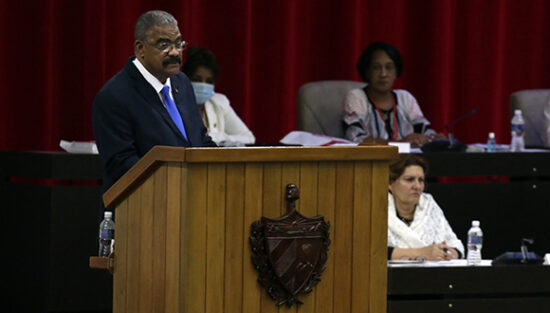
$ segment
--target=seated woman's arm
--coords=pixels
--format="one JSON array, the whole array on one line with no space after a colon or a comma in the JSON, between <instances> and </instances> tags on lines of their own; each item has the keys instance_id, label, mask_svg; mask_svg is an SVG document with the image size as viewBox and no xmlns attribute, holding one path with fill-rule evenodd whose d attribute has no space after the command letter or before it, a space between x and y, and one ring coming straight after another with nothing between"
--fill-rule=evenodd
<instances>
[{"instance_id":1,"label":"seated woman's arm","mask_svg":"<svg viewBox=\"0 0 550 313\"><path fill-rule=\"evenodd\" d=\"M366 118L367 110L365 101L357 93L361 94L362 90L350 90L345 96L343 104L343 122L345 125L345 137L349 140L360 144L366 138L371 136L366 128L364 119Z\"/></svg>"},{"instance_id":2,"label":"seated woman's arm","mask_svg":"<svg viewBox=\"0 0 550 313\"><path fill-rule=\"evenodd\" d=\"M210 134L214 140L219 143L226 142L231 145L235 143L252 144L255 142L255 137L243 121L238 116L230 104L229 100L225 95L217 93L208 101L212 102L215 116L209 116L209 118L215 118L223 125L217 125L216 129L210 129Z\"/></svg>"},{"instance_id":3,"label":"seated woman's arm","mask_svg":"<svg viewBox=\"0 0 550 313\"><path fill-rule=\"evenodd\" d=\"M446 138L444 134L438 133L431 128L431 123L425 118L421 109L415 97L407 91L403 90L400 93L402 97L402 102L405 107L405 112L407 112L407 118L413 126L413 132L404 138L403 141L407 141L421 146L433 139L442 139Z\"/></svg>"},{"instance_id":4,"label":"seated woman's arm","mask_svg":"<svg viewBox=\"0 0 550 313\"><path fill-rule=\"evenodd\" d=\"M457 258L464 258L464 246L461 240L457 238L456 234L455 234L450 225L446 219L443 212L434 200L434 204L438 207L435 211L435 218L440 221L436 224L437 231L440 235L440 240L444 240L448 246L457 252Z\"/></svg>"},{"instance_id":5,"label":"seated woman's arm","mask_svg":"<svg viewBox=\"0 0 550 313\"><path fill-rule=\"evenodd\" d=\"M255 141L255 137L246 125L238 116L231 106L227 105L224 109L225 113L225 117L226 127L225 131L228 140L232 141L239 142L246 144L253 144Z\"/></svg>"},{"instance_id":6,"label":"seated woman's arm","mask_svg":"<svg viewBox=\"0 0 550 313\"><path fill-rule=\"evenodd\" d=\"M420 248L398 248L390 247L389 252L389 259L394 260L414 259L437 260L444 260L457 259L459 256L457 252L454 248L448 247L445 242L434 244Z\"/></svg>"}]
</instances>

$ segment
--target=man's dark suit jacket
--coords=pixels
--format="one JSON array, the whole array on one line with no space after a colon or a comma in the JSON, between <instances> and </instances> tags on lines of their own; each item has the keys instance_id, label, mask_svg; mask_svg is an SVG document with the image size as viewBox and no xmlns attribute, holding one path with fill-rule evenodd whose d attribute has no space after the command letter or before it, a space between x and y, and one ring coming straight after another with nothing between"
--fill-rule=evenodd
<instances>
[{"instance_id":1,"label":"man's dark suit jacket","mask_svg":"<svg viewBox=\"0 0 550 313\"><path fill-rule=\"evenodd\" d=\"M124 68L106 83L96 96L93 106L92 121L94 134L104 169L104 178L103 187L105 191L113 184L145 154L155 145L190 147L217 146L208 135L197 108L193 90L188 78L181 72L171 77L171 92L183 120L189 142L185 139L173 121L153 87L147 82L132 62L135 57L131 57Z\"/></svg>"}]
</instances>

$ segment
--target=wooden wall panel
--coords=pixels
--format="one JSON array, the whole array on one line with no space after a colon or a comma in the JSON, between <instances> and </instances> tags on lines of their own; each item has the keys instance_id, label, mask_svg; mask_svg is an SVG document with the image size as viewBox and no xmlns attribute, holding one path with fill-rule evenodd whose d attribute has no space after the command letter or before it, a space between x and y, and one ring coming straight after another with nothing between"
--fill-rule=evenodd
<instances>
[{"instance_id":1,"label":"wooden wall panel","mask_svg":"<svg viewBox=\"0 0 550 313\"><path fill-rule=\"evenodd\" d=\"M181 252L180 248L181 246L180 240L181 228L182 200L187 198L186 186L185 182L187 178L187 166L180 163L167 163L166 192L166 236L165 295L165 313L181 313L180 308L184 307L179 303L184 300L180 295L180 281L183 281L181 276L180 265L181 260L180 256Z\"/></svg>"},{"instance_id":2,"label":"wooden wall panel","mask_svg":"<svg viewBox=\"0 0 550 313\"><path fill-rule=\"evenodd\" d=\"M335 217L335 206L336 196L335 192L336 186L336 162L320 162L318 166L319 170L318 175L318 205L317 214L325 216L326 221L330 223L329 233L332 242L328 252L328 259L326 263L326 268L321 281L315 290L316 294L316 312L324 312L329 313L334 312L333 305L334 278L335 274L334 255L334 239Z\"/></svg>"},{"instance_id":3,"label":"wooden wall panel","mask_svg":"<svg viewBox=\"0 0 550 313\"><path fill-rule=\"evenodd\" d=\"M128 209L127 209L129 225L128 226L128 237L127 241L128 245L127 262L127 295L126 299L127 303L126 308L126 312L140 312L138 300L140 295L139 293L140 283L141 283L139 273L140 266L141 234L141 229L140 225L141 217L141 189L138 188L129 196Z\"/></svg>"},{"instance_id":4,"label":"wooden wall panel","mask_svg":"<svg viewBox=\"0 0 550 313\"><path fill-rule=\"evenodd\" d=\"M114 255L114 267L113 290L113 312L126 312L126 301L128 284L127 279L127 258L128 246L127 242L128 236L128 225L129 221L128 216L128 198L118 205L115 211L115 246L116 252Z\"/></svg>"},{"instance_id":5,"label":"wooden wall panel","mask_svg":"<svg viewBox=\"0 0 550 313\"><path fill-rule=\"evenodd\" d=\"M224 280L224 266L225 262L224 257L225 247L225 198L226 188L225 163L212 164L208 164L207 177L207 213L206 229L206 313L216 313L223 312Z\"/></svg>"},{"instance_id":6,"label":"wooden wall panel","mask_svg":"<svg viewBox=\"0 0 550 313\"><path fill-rule=\"evenodd\" d=\"M282 189L282 163L268 163L264 165L263 171L262 208L262 216L273 218L279 217L281 212L281 207L283 194Z\"/></svg>"},{"instance_id":7,"label":"wooden wall panel","mask_svg":"<svg viewBox=\"0 0 550 313\"><path fill-rule=\"evenodd\" d=\"M297 183L300 189L300 199L297 203L297 208L301 214L307 217L313 217L318 215L317 209L318 205L317 201L318 187L318 162L304 162L300 164L300 178L298 183ZM316 300L317 285L312 292L305 296L300 297L300 298L304 304L297 308L297 312L304 313L314 313L316 310L315 306ZM325 279L322 276L322 281Z\"/></svg>"},{"instance_id":8,"label":"wooden wall panel","mask_svg":"<svg viewBox=\"0 0 550 313\"><path fill-rule=\"evenodd\" d=\"M244 239L248 237L247 232L243 232L244 211L245 185L245 169L243 163L227 164L226 208L225 227L225 236L226 240L225 253L224 308L224 312L242 312L243 290L243 250L249 248L249 245L244 246Z\"/></svg>"},{"instance_id":9,"label":"wooden wall panel","mask_svg":"<svg viewBox=\"0 0 550 313\"><path fill-rule=\"evenodd\" d=\"M141 217L140 221L139 230L141 234L140 239L140 250L139 257L140 261L139 268L139 275L140 279L139 284L139 312L144 313L152 312L152 298L153 276L153 222L154 205L153 202L155 177L152 175L149 179L145 180L139 188L141 201L140 202Z\"/></svg>"},{"instance_id":10,"label":"wooden wall panel","mask_svg":"<svg viewBox=\"0 0 550 313\"><path fill-rule=\"evenodd\" d=\"M182 308L182 313L206 312L206 253L205 248L207 244L206 238L207 212L207 164L194 164L188 166L187 173L187 177L182 176L182 183L187 190L188 196L181 209L181 224L182 230L180 239L182 244L181 255L181 278L180 291L183 299Z\"/></svg>"},{"instance_id":11,"label":"wooden wall panel","mask_svg":"<svg viewBox=\"0 0 550 313\"><path fill-rule=\"evenodd\" d=\"M262 193L263 197L262 206L263 211L261 216L272 218L276 218L280 216L282 203L282 163L264 163L263 178L263 188ZM276 313L280 311L268 294L265 289L261 288L261 308L260 312L265 313ZM256 216L256 220L260 219Z\"/></svg>"},{"instance_id":12,"label":"wooden wall panel","mask_svg":"<svg viewBox=\"0 0 550 313\"><path fill-rule=\"evenodd\" d=\"M264 179L263 164L259 163L247 163L245 166L245 187L244 191L245 195L243 226L243 290L244 290L242 298L243 303L242 312L261 312L261 297L265 290L261 290L257 281L257 272L253 267L251 260L251 256L249 240L250 234L250 225L262 215L262 193L264 189L263 184Z\"/></svg>"},{"instance_id":13,"label":"wooden wall panel","mask_svg":"<svg viewBox=\"0 0 550 313\"><path fill-rule=\"evenodd\" d=\"M319 164L316 162L308 162L300 164L300 178L298 184L300 191L300 200L297 202L299 211L304 215L308 217L318 216L318 197L317 199L319 184L319 178L318 174Z\"/></svg>"},{"instance_id":14,"label":"wooden wall panel","mask_svg":"<svg viewBox=\"0 0 550 313\"><path fill-rule=\"evenodd\" d=\"M333 234L334 262L339 266L335 267L333 300L334 302L334 312L351 312L351 303L352 247L353 233L352 212L354 197L353 191L354 183L354 162L337 162L336 187L336 203Z\"/></svg>"},{"instance_id":15,"label":"wooden wall panel","mask_svg":"<svg viewBox=\"0 0 550 313\"><path fill-rule=\"evenodd\" d=\"M166 249L167 235L166 237L167 223L167 179L168 165L160 168L153 174L154 181L152 210L154 215L153 217L152 246L152 275L153 280L152 291L152 308L151 312L158 313L165 312L166 258L167 253Z\"/></svg>"},{"instance_id":16,"label":"wooden wall panel","mask_svg":"<svg viewBox=\"0 0 550 313\"><path fill-rule=\"evenodd\" d=\"M353 245L352 249L353 253L352 272L353 270L352 283L352 308L351 312L369 312L369 297L363 296L369 293L370 268L368 265L370 261L370 248L371 250L370 239L371 232L370 230L372 197L370 193L371 187L372 168L371 163L360 162L356 162L354 170L354 203L352 208L353 212Z\"/></svg>"},{"instance_id":17,"label":"wooden wall panel","mask_svg":"<svg viewBox=\"0 0 550 313\"><path fill-rule=\"evenodd\" d=\"M372 205L371 218L372 218L370 239L371 243L370 256L371 264L370 283L369 294L370 312L386 312L387 274L387 220L388 208L387 200L388 186L386 182L383 184L371 184L372 188L372 193L381 197L372 197ZM371 181L389 182L389 171L388 162L379 161L373 163L373 168ZM384 298L384 302L379 300Z\"/></svg>"}]
</instances>

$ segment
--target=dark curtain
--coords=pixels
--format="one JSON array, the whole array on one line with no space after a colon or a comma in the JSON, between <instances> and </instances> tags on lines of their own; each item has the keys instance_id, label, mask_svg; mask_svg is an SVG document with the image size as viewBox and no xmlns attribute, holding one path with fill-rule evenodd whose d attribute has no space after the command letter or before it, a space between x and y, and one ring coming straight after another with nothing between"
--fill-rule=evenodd
<instances>
[{"instance_id":1,"label":"dark curtain","mask_svg":"<svg viewBox=\"0 0 550 313\"><path fill-rule=\"evenodd\" d=\"M12 1L0 2L0 69L0 149L19 150L58 150L59 140L92 140L91 107L95 94L109 78L121 69L133 51L133 27L138 16L145 11L158 8L169 11L178 19L183 37L193 45L207 46L217 55L221 68L221 77L215 89L227 95L235 109L261 142L274 142L296 127L296 95L300 86L310 81L339 79L359 80L354 65L364 46L374 41L387 41L401 50L404 61L404 71L394 87L408 89L418 100L425 114L436 130L443 130L444 125L472 108L478 108L478 113L452 127L456 136L466 142L485 142L488 131L495 131L498 143L507 143L510 139L508 97L516 90L550 87L550 1L542 0L384 0L297 0L293 1L217 0L208 1L192 0L166 1L120 0Z\"/></svg>"}]
</instances>

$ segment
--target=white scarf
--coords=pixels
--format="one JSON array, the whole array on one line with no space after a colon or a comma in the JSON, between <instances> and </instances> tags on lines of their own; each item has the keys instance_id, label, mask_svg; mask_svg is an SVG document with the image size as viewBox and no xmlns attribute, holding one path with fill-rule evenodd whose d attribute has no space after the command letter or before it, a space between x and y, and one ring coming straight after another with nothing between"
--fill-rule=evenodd
<instances>
[{"instance_id":1,"label":"white scarf","mask_svg":"<svg viewBox=\"0 0 550 313\"><path fill-rule=\"evenodd\" d=\"M397 217L393 195L388 192L388 227L390 231L396 234L401 238L399 246L403 248L421 248L433 243L426 243L422 241L417 233L413 229L425 223L428 219L425 213L425 207L422 202L426 198L421 197L418 205L415 210L413 222L409 228L402 220Z\"/></svg>"},{"instance_id":2,"label":"white scarf","mask_svg":"<svg viewBox=\"0 0 550 313\"><path fill-rule=\"evenodd\" d=\"M432 196L423 192L415 209L414 218L409 227L402 220L397 217L393 194L388 194L388 246L400 248L421 248L436 243L445 241L448 246L455 248L464 256L464 247L461 241L457 237L448 223L443 213Z\"/></svg>"}]
</instances>

